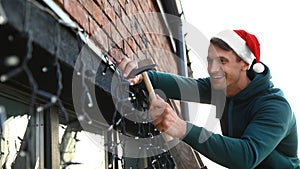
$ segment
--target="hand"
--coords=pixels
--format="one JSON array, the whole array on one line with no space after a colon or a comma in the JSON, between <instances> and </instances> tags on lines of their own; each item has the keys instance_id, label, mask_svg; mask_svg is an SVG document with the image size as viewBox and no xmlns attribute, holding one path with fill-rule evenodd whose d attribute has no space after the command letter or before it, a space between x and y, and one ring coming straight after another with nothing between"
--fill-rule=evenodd
<instances>
[{"instance_id":1,"label":"hand","mask_svg":"<svg viewBox=\"0 0 300 169\"><path fill-rule=\"evenodd\" d=\"M118 60L116 63L121 71L122 71L125 78L128 78L128 76L132 70L133 70L138 68L137 63L136 61L132 60L127 57L122 58L119 62ZM127 79L130 81L131 85L135 85L141 83L143 79L142 74L141 76L140 74L132 78Z\"/></svg>"},{"instance_id":2,"label":"hand","mask_svg":"<svg viewBox=\"0 0 300 169\"><path fill-rule=\"evenodd\" d=\"M152 122L154 126L156 126L157 129L162 132L166 132L168 134L173 137L182 138L184 135L185 137L187 125L185 121L178 117L178 116L168 103L167 103L161 98L157 95L155 99L152 100L150 107L150 116L151 116L153 120Z\"/></svg>"}]
</instances>

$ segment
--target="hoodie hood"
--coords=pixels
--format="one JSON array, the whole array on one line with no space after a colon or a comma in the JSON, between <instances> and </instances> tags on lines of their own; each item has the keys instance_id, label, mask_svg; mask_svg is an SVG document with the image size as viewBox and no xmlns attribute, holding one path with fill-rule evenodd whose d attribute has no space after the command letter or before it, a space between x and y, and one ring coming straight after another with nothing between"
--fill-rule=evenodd
<instances>
[{"instance_id":1,"label":"hoodie hood","mask_svg":"<svg viewBox=\"0 0 300 169\"><path fill-rule=\"evenodd\" d=\"M237 95L233 96L234 100L238 101L242 101L250 99L262 93L263 93L274 86L272 82L270 81L271 77L270 69L264 64L262 63L265 67L265 69L262 73L258 73L253 70L253 66L252 65L248 71L247 69L247 74L251 81L249 85L239 93Z\"/></svg>"}]
</instances>

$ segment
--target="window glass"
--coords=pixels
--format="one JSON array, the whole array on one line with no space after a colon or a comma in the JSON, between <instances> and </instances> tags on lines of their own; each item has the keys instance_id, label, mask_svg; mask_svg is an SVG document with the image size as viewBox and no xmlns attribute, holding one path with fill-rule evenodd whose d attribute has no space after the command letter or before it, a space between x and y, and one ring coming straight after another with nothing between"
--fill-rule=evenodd
<instances>
[{"instance_id":1,"label":"window glass","mask_svg":"<svg viewBox=\"0 0 300 169\"><path fill-rule=\"evenodd\" d=\"M60 125L59 129L60 143L61 167L62 168L68 166L67 169L79 169L86 168L101 169L105 168L105 152L103 147L104 143L104 137L100 135L87 132L82 130L77 132L76 129L72 129L70 126Z\"/></svg>"},{"instance_id":2,"label":"window glass","mask_svg":"<svg viewBox=\"0 0 300 169\"><path fill-rule=\"evenodd\" d=\"M28 106L22 103L3 97L0 96L0 106L1 136L1 143L0 148L1 152L0 159L0 164L1 168L11 168L11 167L15 160L18 155L22 142L24 139L24 137L30 117L26 112L28 110Z\"/></svg>"}]
</instances>

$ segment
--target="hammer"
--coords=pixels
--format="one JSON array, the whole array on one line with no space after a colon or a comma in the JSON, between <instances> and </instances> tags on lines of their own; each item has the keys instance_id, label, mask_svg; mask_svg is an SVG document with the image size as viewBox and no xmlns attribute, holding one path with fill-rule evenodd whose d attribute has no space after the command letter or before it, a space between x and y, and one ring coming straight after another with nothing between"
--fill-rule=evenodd
<instances>
[{"instance_id":1,"label":"hammer","mask_svg":"<svg viewBox=\"0 0 300 169\"><path fill-rule=\"evenodd\" d=\"M152 59L145 59L138 62L138 68L130 72L129 77L132 78L137 75L140 74L142 74L145 85L147 90L149 94L150 101L152 101L156 96L153 87L146 71L149 70L155 70L155 68L156 64L154 63Z\"/></svg>"},{"instance_id":2,"label":"hammer","mask_svg":"<svg viewBox=\"0 0 300 169\"><path fill-rule=\"evenodd\" d=\"M149 94L150 102L157 97L156 96L156 95L151 82L148 76L147 71L148 70L154 70L156 65L153 61L152 59L145 59L138 62L138 68L133 70L129 75L129 77L133 77L139 74L142 74L145 85L147 90ZM167 142L173 140L173 137L165 133L162 134Z\"/></svg>"}]
</instances>

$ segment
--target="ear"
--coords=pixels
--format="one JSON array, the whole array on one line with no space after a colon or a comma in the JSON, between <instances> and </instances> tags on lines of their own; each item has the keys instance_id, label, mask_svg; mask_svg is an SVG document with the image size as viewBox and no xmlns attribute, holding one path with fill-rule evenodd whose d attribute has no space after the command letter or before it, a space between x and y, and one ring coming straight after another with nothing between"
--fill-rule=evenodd
<instances>
[{"instance_id":1,"label":"ear","mask_svg":"<svg viewBox=\"0 0 300 169\"><path fill-rule=\"evenodd\" d=\"M241 60L240 64L241 62L241 70L245 71L248 70L249 64L246 62L242 60Z\"/></svg>"}]
</instances>

